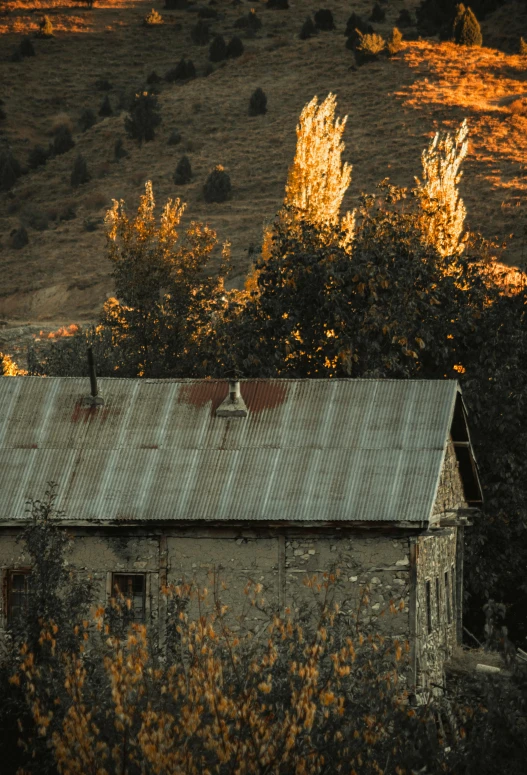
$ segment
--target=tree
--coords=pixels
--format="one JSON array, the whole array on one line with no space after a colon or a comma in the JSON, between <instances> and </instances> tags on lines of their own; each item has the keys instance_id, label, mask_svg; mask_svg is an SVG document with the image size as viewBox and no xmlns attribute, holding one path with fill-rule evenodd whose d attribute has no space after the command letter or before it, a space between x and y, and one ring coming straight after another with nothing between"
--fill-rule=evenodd
<instances>
[{"instance_id":1,"label":"tree","mask_svg":"<svg viewBox=\"0 0 527 775\"><path fill-rule=\"evenodd\" d=\"M216 233L208 227L192 221L186 231L184 240L180 241L178 227L185 208L180 199L167 201L158 224L156 220L152 185L148 181L135 218L128 219L123 202L114 201L106 216L108 257L113 265L116 298L107 299L101 325L111 332L119 360L118 372L124 375L154 376L199 373L199 357L200 340L212 336L212 318L223 306L223 276L229 253L228 242L223 245L223 260L219 276L206 275L212 254L217 245Z\"/></svg>"},{"instance_id":2,"label":"tree","mask_svg":"<svg viewBox=\"0 0 527 775\"><path fill-rule=\"evenodd\" d=\"M319 106L317 96L302 109L296 131L297 141L295 156L288 173L284 206L318 228L325 226L335 228L340 224L343 243L349 247L353 237L354 219L353 214L349 212L340 220L340 210L343 198L351 179L351 165L341 162L341 155L345 147L341 139L347 120L347 115L343 120L335 119L336 97L331 93Z\"/></svg>"},{"instance_id":3,"label":"tree","mask_svg":"<svg viewBox=\"0 0 527 775\"><path fill-rule=\"evenodd\" d=\"M152 141L155 137L155 131L161 122L161 117L159 113L157 96L146 91L141 93L136 94L133 102L130 108L130 115L125 118L125 130L130 138L137 140L140 146L144 142Z\"/></svg>"},{"instance_id":4,"label":"tree","mask_svg":"<svg viewBox=\"0 0 527 775\"><path fill-rule=\"evenodd\" d=\"M416 179L417 185L416 192L420 199L423 216L422 230L424 238L430 241L442 256L449 256L463 250L463 235L466 210L457 188L461 177L459 170L468 150L468 125L465 119L453 137L450 133L436 133L429 146L422 154L423 181Z\"/></svg>"},{"instance_id":5,"label":"tree","mask_svg":"<svg viewBox=\"0 0 527 775\"><path fill-rule=\"evenodd\" d=\"M481 46L483 42L480 25L471 8L467 6L467 8L459 21L454 32L455 36L455 42L460 45L475 46Z\"/></svg>"}]
</instances>

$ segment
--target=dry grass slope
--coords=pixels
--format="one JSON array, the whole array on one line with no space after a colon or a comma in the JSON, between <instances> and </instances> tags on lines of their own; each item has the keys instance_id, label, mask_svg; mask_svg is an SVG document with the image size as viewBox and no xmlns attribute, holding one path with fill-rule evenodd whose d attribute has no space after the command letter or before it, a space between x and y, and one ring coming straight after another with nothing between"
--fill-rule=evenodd
<instances>
[{"instance_id":1,"label":"dry grass slope","mask_svg":"<svg viewBox=\"0 0 527 775\"><path fill-rule=\"evenodd\" d=\"M349 114L343 159L353 164L352 183L343 203L343 210L355 206L358 194L387 176L400 185L410 185L421 170L420 155L433 131L443 126L456 127L466 115L471 129L471 143L461 187L470 225L502 240L513 232L506 258L511 264L521 260L524 217L520 205L524 194L526 59L487 49L469 51L435 41L408 41L398 56L354 69L352 53L345 49L344 26L352 9L367 17L374 2L337 0L331 4L337 29L302 42L297 38L303 19L314 10L308 0L299 0L287 11L272 11L255 4L264 27L255 38L244 38L245 54L220 65L206 78L208 48L193 46L189 34L197 15L184 11L164 11L159 0L155 4L166 24L148 28L140 23L153 6L152 0L100 0L92 11L67 0L45 0L56 34L51 40L34 40L37 56L18 62L8 61L24 30L36 29L44 4L38 0L4 2L4 15L0 15L0 71L6 120L0 125L1 138L24 165L34 144L49 145L53 126L65 122L72 126L77 147L20 178L12 192L0 194L0 319L67 322L94 319L112 286L104 250L102 219L111 198L123 198L133 210L148 178L153 180L157 203L178 195L188 202L183 227L190 220L204 220L217 230L219 240L231 239L235 284L240 284L249 266L248 247L260 245L263 224L272 220L283 199L287 172L295 151L295 127L302 107L316 95L323 100L331 90L338 96L337 114ZM119 92L132 93L142 87L152 69L162 76L184 56L194 60L199 77L187 83L162 84L159 99L163 121L155 140L139 148L124 137L124 112L117 110ZM227 203L207 205L202 198L203 181L214 165L222 164L232 177L233 195ZM83 134L76 123L84 107L98 113L104 93L96 90L95 81L108 77L113 116L101 119ZM219 0L215 8L225 16L211 27L227 39L235 33L234 21L249 9ZM35 211L46 216L50 228L41 232L28 225L29 245L17 251L10 247L10 233L22 223L31 223ZM74 160L80 152L86 159L92 180L74 190L69 183ZM173 184L174 168L183 153L190 157L194 179L186 187ZM248 99L258 85L268 96L268 113L254 118L248 117ZM412 8L413 2L396 0L387 7L386 22L374 27L386 37L403 7ZM114 163L114 143L121 136L129 157ZM180 145L168 145L168 139L175 127L183 134ZM70 207L77 211L74 220L59 220Z\"/></svg>"}]
</instances>

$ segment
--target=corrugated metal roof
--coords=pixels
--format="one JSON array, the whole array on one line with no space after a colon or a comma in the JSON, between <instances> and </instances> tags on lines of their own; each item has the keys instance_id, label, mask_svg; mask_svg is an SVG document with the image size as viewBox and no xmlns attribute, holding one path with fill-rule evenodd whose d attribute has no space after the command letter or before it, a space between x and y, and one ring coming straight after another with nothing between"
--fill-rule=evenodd
<instances>
[{"instance_id":1,"label":"corrugated metal roof","mask_svg":"<svg viewBox=\"0 0 527 775\"><path fill-rule=\"evenodd\" d=\"M184 520L350 522L429 521L436 494L458 388L454 381L328 380L241 380L241 393L249 412L246 418L216 417L215 411L228 394L227 381L179 380L98 379L105 406L95 408L83 407L83 399L89 392L89 380L78 378L1 377L0 382L0 522L24 518L27 498L41 498L48 481L58 482L58 505L72 521L135 521Z\"/></svg>"}]
</instances>

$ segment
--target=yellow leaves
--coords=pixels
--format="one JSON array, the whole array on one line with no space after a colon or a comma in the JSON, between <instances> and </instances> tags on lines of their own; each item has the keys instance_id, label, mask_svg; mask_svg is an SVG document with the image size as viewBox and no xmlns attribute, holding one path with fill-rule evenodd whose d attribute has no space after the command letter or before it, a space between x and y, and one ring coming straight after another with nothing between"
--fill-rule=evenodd
<instances>
[{"instance_id":1,"label":"yellow leaves","mask_svg":"<svg viewBox=\"0 0 527 775\"><path fill-rule=\"evenodd\" d=\"M456 364L453 366L453 370L461 374L467 373L466 372L465 366L464 368L462 364Z\"/></svg>"},{"instance_id":2,"label":"yellow leaves","mask_svg":"<svg viewBox=\"0 0 527 775\"><path fill-rule=\"evenodd\" d=\"M416 343L420 349L424 349L425 348L425 344L423 340L419 337L416 337L415 340Z\"/></svg>"},{"instance_id":3,"label":"yellow leaves","mask_svg":"<svg viewBox=\"0 0 527 775\"><path fill-rule=\"evenodd\" d=\"M20 686L20 678L18 674L13 674L15 675L10 676L8 680L9 680L9 683L18 686Z\"/></svg>"},{"instance_id":4,"label":"yellow leaves","mask_svg":"<svg viewBox=\"0 0 527 775\"><path fill-rule=\"evenodd\" d=\"M268 681L264 681L258 684L258 688L261 692L266 694L270 693L270 692L272 688L271 682L271 678L269 678Z\"/></svg>"},{"instance_id":5,"label":"yellow leaves","mask_svg":"<svg viewBox=\"0 0 527 775\"><path fill-rule=\"evenodd\" d=\"M320 699L323 706L328 706L334 704L336 701L336 697L334 693L330 691L321 692Z\"/></svg>"}]
</instances>

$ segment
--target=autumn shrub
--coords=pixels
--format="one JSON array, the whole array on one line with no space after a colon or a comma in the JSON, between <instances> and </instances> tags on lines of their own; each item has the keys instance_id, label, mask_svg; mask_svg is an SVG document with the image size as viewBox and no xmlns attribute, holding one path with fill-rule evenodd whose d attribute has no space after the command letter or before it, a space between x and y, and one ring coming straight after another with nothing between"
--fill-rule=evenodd
<instances>
[{"instance_id":1,"label":"autumn shrub","mask_svg":"<svg viewBox=\"0 0 527 775\"><path fill-rule=\"evenodd\" d=\"M249 102L249 116L256 116L265 114L267 111L267 97L261 87L257 87L251 96Z\"/></svg>"},{"instance_id":2,"label":"autumn shrub","mask_svg":"<svg viewBox=\"0 0 527 775\"><path fill-rule=\"evenodd\" d=\"M222 165L217 165L209 174L203 187L203 197L207 203L221 203L226 201L230 198L232 189L230 177Z\"/></svg>"},{"instance_id":3,"label":"autumn shrub","mask_svg":"<svg viewBox=\"0 0 527 775\"><path fill-rule=\"evenodd\" d=\"M241 56L244 52L244 48L242 40L237 36L233 36L229 42L227 46L227 58L237 58Z\"/></svg>"},{"instance_id":4,"label":"autumn shrub","mask_svg":"<svg viewBox=\"0 0 527 775\"><path fill-rule=\"evenodd\" d=\"M71 187L77 187L86 183L91 179L91 177L88 171L87 163L84 157L79 153L74 163L74 164L70 179Z\"/></svg>"},{"instance_id":5,"label":"autumn shrub","mask_svg":"<svg viewBox=\"0 0 527 775\"><path fill-rule=\"evenodd\" d=\"M177 165L174 176L174 183L177 185L183 185L188 183L191 181L192 175L191 164L187 155L182 156Z\"/></svg>"},{"instance_id":6,"label":"autumn shrub","mask_svg":"<svg viewBox=\"0 0 527 775\"><path fill-rule=\"evenodd\" d=\"M480 25L471 8L467 7L456 27L454 33L455 42L460 45L473 46L481 46L483 42Z\"/></svg>"},{"instance_id":7,"label":"autumn shrub","mask_svg":"<svg viewBox=\"0 0 527 775\"><path fill-rule=\"evenodd\" d=\"M145 91L136 94L124 123L126 133L132 139L136 140L140 144L154 140L156 128L161 124L161 117L159 112L157 96Z\"/></svg>"},{"instance_id":8,"label":"autumn shrub","mask_svg":"<svg viewBox=\"0 0 527 775\"><path fill-rule=\"evenodd\" d=\"M28 165L30 169L35 169L46 164L49 156L49 151L42 146L37 144L32 149L29 153L28 158Z\"/></svg>"},{"instance_id":9,"label":"autumn shrub","mask_svg":"<svg viewBox=\"0 0 527 775\"><path fill-rule=\"evenodd\" d=\"M307 16L303 24L299 34L299 39L304 40L309 39L317 34L317 30L311 16Z\"/></svg>"},{"instance_id":10,"label":"autumn shrub","mask_svg":"<svg viewBox=\"0 0 527 775\"><path fill-rule=\"evenodd\" d=\"M0 190L7 191L12 188L22 173L22 169L20 164L13 154L10 148L5 148L0 151Z\"/></svg>"},{"instance_id":11,"label":"autumn shrub","mask_svg":"<svg viewBox=\"0 0 527 775\"><path fill-rule=\"evenodd\" d=\"M209 44L210 34L209 24L202 19L198 19L197 23L191 28L191 38L193 43L197 45L202 46Z\"/></svg>"},{"instance_id":12,"label":"autumn shrub","mask_svg":"<svg viewBox=\"0 0 527 775\"><path fill-rule=\"evenodd\" d=\"M41 38L48 38L53 37L54 33L53 30L53 26L51 20L49 16L45 15L41 20L39 24L39 30L38 28L37 36Z\"/></svg>"},{"instance_id":13,"label":"autumn shrub","mask_svg":"<svg viewBox=\"0 0 527 775\"><path fill-rule=\"evenodd\" d=\"M102 117L108 117L113 115L113 112L108 94L106 94L102 102L98 112L98 115Z\"/></svg>"},{"instance_id":14,"label":"autumn shrub","mask_svg":"<svg viewBox=\"0 0 527 775\"><path fill-rule=\"evenodd\" d=\"M225 60L227 57L227 46L224 37L220 34L214 36L209 48L209 60L212 62L217 62Z\"/></svg>"},{"instance_id":15,"label":"autumn shrub","mask_svg":"<svg viewBox=\"0 0 527 775\"><path fill-rule=\"evenodd\" d=\"M153 8L148 15L143 19L143 24L148 27L162 25L164 21L160 13Z\"/></svg>"},{"instance_id":16,"label":"autumn shrub","mask_svg":"<svg viewBox=\"0 0 527 775\"><path fill-rule=\"evenodd\" d=\"M81 113L78 122L79 127L83 133L88 130L94 126L97 120L95 112L90 108L85 108Z\"/></svg>"},{"instance_id":17,"label":"autumn shrub","mask_svg":"<svg viewBox=\"0 0 527 775\"><path fill-rule=\"evenodd\" d=\"M373 7L370 15L369 20L374 23L381 23L385 21L386 13L385 11L379 3L376 3Z\"/></svg>"},{"instance_id":18,"label":"autumn shrub","mask_svg":"<svg viewBox=\"0 0 527 775\"><path fill-rule=\"evenodd\" d=\"M391 32L389 37L386 43L386 49L388 56L392 57L396 55L403 47L403 37L401 33L397 27L394 27Z\"/></svg>"},{"instance_id":19,"label":"autumn shrub","mask_svg":"<svg viewBox=\"0 0 527 775\"><path fill-rule=\"evenodd\" d=\"M314 23L316 28L321 31L331 31L335 29L335 26L332 12L328 9L320 9L314 13Z\"/></svg>"},{"instance_id":20,"label":"autumn shrub","mask_svg":"<svg viewBox=\"0 0 527 775\"><path fill-rule=\"evenodd\" d=\"M55 129L52 142L50 145L50 154L53 156L63 155L73 148L75 145L70 128L65 124L61 124Z\"/></svg>"},{"instance_id":21,"label":"autumn shrub","mask_svg":"<svg viewBox=\"0 0 527 775\"><path fill-rule=\"evenodd\" d=\"M386 44L383 38L379 35L375 33L370 34L360 35L359 39L354 49L356 62L359 66L370 62L377 61L381 53L384 51Z\"/></svg>"}]
</instances>

